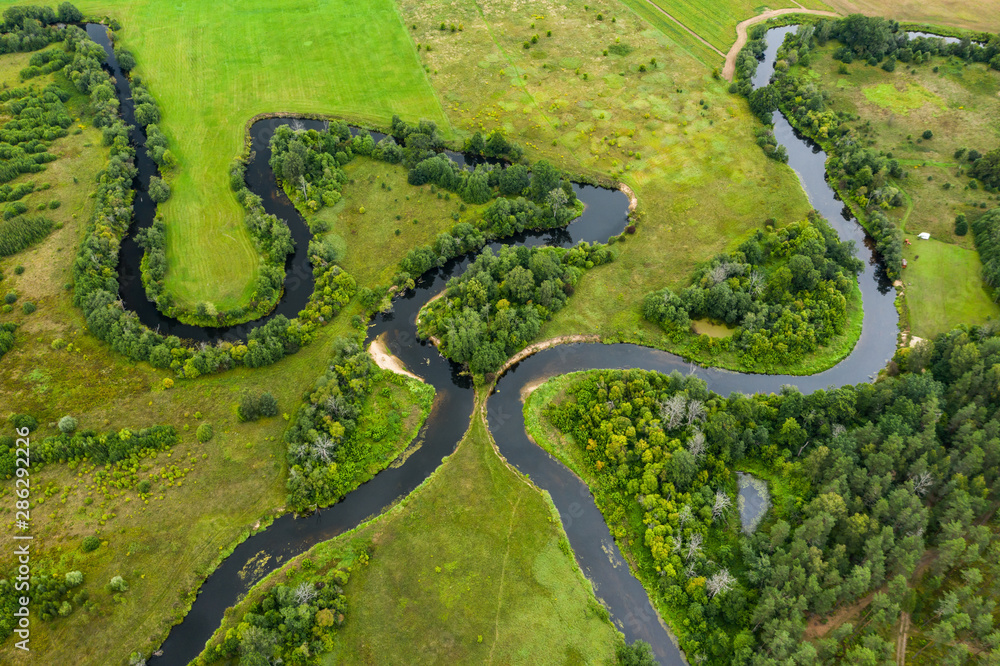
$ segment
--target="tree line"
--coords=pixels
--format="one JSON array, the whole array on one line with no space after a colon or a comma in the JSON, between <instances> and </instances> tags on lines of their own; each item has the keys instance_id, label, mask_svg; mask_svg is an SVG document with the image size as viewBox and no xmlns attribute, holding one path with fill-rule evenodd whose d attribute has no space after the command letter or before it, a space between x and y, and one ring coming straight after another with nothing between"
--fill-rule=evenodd
<instances>
[{"instance_id":1,"label":"tree line","mask_svg":"<svg viewBox=\"0 0 1000 666\"><path fill-rule=\"evenodd\" d=\"M722 664L792 664L881 663L893 653L883 636L836 632L820 640L803 640L807 617L821 617L885 586L873 604L887 614L913 596L907 583L926 549L934 547L945 560L941 570L975 560L961 554L983 540L974 530L981 517L992 515L1000 488L1000 401L995 390L1000 366L1000 336L995 324L950 332L929 343L901 350L879 381L804 394L788 386L777 395L715 395L697 378L632 370L593 371L573 385L566 401L545 408L549 420L576 442L594 479L597 501L616 537L631 544L652 597L669 609L687 657ZM755 533L745 536L734 518L735 470L751 468L771 481L775 508ZM973 629L964 619L951 627L954 632L996 637L993 619L984 608ZM1000 657L999 642L990 638L979 656L986 664Z\"/></svg>"},{"instance_id":2,"label":"tree line","mask_svg":"<svg viewBox=\"0 0 1000 666\"><path fill-rule=\"evenodd\" d=\"M645 319L661 325L677 342L690 334L691 319L709 318L737 328L732 336L718 344L720 350L730 349L738 353L741 361L750 371L767 372L776 366L794 363L844 332L847 326L847 300L853 290L856 275L864 266L855 256L854 242L841 242L832 228L814 213L809 220L766 231L758 231L734 252L721 255L696 270L689 286L678 292L666 288L647 294L642 302Z\"/></svg>"},{"instance_id":3,"label":"tree line","mask_svg":"<svg viewBox=\"0 0 1000 666\"><path fill-rule=\"evenodd\" d=\"M439 351L448 358L468 367L476 376L497 371L511 354L525 347L537 334L544 322L562 308L585 269L610 262L613 257L607 246L582 243L570 249L545 247L503 246L496 254L488 247L471 263L463 274L449 279L444 296L424 306L418 321L418 334L424 338L436 337Z\"/></svg>"},{"instance_id":4,"label":"tree line","mask_svg":"<svg viewBox=\"0 0 1000 666\"><path fill-rule=\"evenodd\" d=\"M1000 208L995 208L971 223L971 227L973 231L974 243L983 263L982 274L984 282L995 291L1000 288Z\"/></svg>"}]
</instances>

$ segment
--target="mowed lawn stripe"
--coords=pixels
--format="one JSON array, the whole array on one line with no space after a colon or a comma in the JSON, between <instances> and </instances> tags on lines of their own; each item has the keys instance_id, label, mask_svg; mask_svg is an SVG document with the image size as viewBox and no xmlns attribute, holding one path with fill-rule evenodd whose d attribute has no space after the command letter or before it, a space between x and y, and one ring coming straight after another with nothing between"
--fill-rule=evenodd
<instances>
[{"instance_id":1,"label":"mowed lawn stripe","mask_svg":"<svg viewBox=\"0 0 1000 666\"><path fill-rule=\"evenodd\" d=\"M76 3L85 14L116 17L124 26L117 35L120 43L134 52L139 63L137 71L159 102L163 116L161 126L169 138L179 167L167 175L174 194L160 209L167 223L168 290L180 304L191 307L204 300L226 309L248 301L260 262L243 224L243 214L228 186L227 166L241 150L245 123L255 114L278 111L333 114L386 125L394 113L411 120L429 118L450 131L448 122L421 66L414 46L392 0L308 2L260 0L252 10L237 2L181 3L163 0L137 0L129 2L82 2ZM20 2L0 0L0 9Z\"/></svg>"}]
</instances>

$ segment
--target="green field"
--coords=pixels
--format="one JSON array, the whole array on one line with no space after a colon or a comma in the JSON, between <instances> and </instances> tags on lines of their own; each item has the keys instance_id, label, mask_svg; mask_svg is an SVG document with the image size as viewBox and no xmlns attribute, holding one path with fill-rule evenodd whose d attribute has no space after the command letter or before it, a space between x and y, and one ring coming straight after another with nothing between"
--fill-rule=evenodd
<instances>
[{"instance_id":1,"label":"green field","mask_svg":"<svg viewBox=\"0 0 1000 666\"><path fill-rule=\"evenodd\" d=\"M925 241L908 234L913 244L904 251L909 265L904 272L905 291L910 315L912 335L928 339L948 331L960 324L976 325L1000 317L1000 308L988 292L981 278L982 265L976 252L956 245L933 240Z\"/></svg>"},{"instance_id":2,"label":"green field","mask_svg":"<svg viewBox=\"0 0 1000 666\"><path fill-rule=\"evenodd\" d=\"M231 3L195 4L150 0L131 2L79 2L83 12L114 17L124 26L117 39L135 53L139 64L136 71L157 99L163 116L162 125L180 165L167 176L174 194L160 209L167 222L168 291L186 308L206 300L222 310L247 302L260 260L244 227L242 211L228 187L227 166L242 150L245 123L257 114L269 112L327 113L386 125L394 113L410 119L428 118L448 126L418 61L415 50L391 0L378 0L361 5L343 0L319 3L271 0L254 3L254 9ZM0 0L0 7L23 3Z\"/></svg>"},{"instance_id":3,"label":"green field","mask_svg":"<svg viewBox=\"0 0 1000 666\"><path fill-rule=\"evenodd\" d=\"M929 2L922 0L824 0L833 10L843 14L856 13L881 16L901 21L995 32L1000 31L1000 0L978 0L974 2L965 2L961 0L933 0Z\"/></svg>"}]
</instances>

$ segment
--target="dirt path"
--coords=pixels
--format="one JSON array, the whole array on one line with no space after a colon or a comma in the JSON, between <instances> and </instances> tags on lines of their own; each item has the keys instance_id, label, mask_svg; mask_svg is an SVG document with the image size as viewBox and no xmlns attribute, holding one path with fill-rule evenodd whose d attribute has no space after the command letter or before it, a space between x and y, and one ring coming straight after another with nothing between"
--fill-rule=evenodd
<instances>
[{"instance_id":1,"label":"dirt path","mask_svg":"<svg viewBox=\"0 0 1000 666\"><path fill-rule=\"evenodd\" d=\"M687 32L710 49L719 55L725 57L725 55L720 50L689 28L676 18L667 12L657 4L651 0L647 0L650 5L676 23Z\"/></svg>"},{"instance_id":2,"label":"dirt path","mask_svg":"<svg viewBox=\"0 0 1000 666\"><path fill-rule=\"evenodd\" d=\"M376 364L380 368L411 377L420 381L424 381L422 378L408 370L400 359L391 353L381 335L371 342L368 352L373 358Z\"/></svg>"},{"instance_id":3,"label":"dirt path","mask_svg":"<svg viewBox=\"0 0 1000 666\"><path fill-rule=\"evenodd\" d=\"M797 13L831 17L836 17L840 14L827 11L796 8L787 8L767 11L759 15L741 22L737 26L737 39L725 57L726 61L723 70L723 77L731 82L735 74L735 62L739 52L747 42L748 28L753 25L781 15Z\"/></svg>"},{"instance_id":4,"label":"dirt path","mask_svg":"<svg viewBox=\"0 0 1000 666\"><path fill-rule=\"evenodd\" d=\"M906 647L908 636L908 632L910 624L910 614L904 611L901 615L900 625L896 643L896 662L897 666L904 666L906 658Z\"/></svg>"}]
</instances>

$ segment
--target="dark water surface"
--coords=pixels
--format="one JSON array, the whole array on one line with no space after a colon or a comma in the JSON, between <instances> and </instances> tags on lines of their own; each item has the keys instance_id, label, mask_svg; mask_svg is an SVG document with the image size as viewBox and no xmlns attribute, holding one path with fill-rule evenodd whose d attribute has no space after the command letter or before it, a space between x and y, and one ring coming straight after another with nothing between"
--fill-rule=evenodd
<instances>
[{"instance_id":1,"label":"dark water surface","mask_svg":"<svg viewBox=\"0 0 1000 666\"><path fill-rule=\"evenodd\" d=\"M864 331L853 353L833 369L808 377L753 375L694 367L673 354L635 345L569 344L545 350L515 365L502 377L487 404L488 424L502 455L553 497L577 560L628 641L648 640L661 664L681 664L685 661L653 607L645 590L630 572L585 484L526 437L519 390L531 381L572 371L602 368L641 368L650 370L694 372L719 394L779 391L782 384L794 384L804 391L869 380L894 353L897 318L891 290L861 228L852 220L825 181L825 154L795 133L781 115L776 115L776 137L786 148L812 204L833 224L842 239L855 239L867 266L859 278L865 306ZM395 299L393 311L375 316L366 341L383 334L391 351L438 392L434 407L417 438L423 445L399 467L386 469L333 506L306 518L281 517L265 530L242 543L204 583L189 613L171 632L150 664L182 666L198 655L221 621L226 608L235 605L257 580L312 545L348 531L415 489L454 449L469 425L474 395L468 378L459 374L459 368L415 337L415 321L420 308L472 259L466 255L420 276L416 288ZM305 306L312 288L312 275L304 254L309 235L304 221L276 184L268 166L270 137L280 123L321 130L325 122L290 119L272 119L257 122L251 128L254 156L247 170L248 187L263 198L265 209L290 223L297 251L289 260L285 294L275 312L292 317ZM575 185L578 197L587 205L584 214L564 229L520 234L503 242L513 244L571 246L581 241L604 241L623 230L627 217L628 197L615 190ZM230 329L201 329L164 317L146 299L137 268L142 250L126 239L122 250L121 295L146 325L165 333L200 341L240 338L268 318ZM145 190L156 168L146 154L142 132L133 129L139 167L134 226L130 231L151 223L156 209ZM116 64L104 27L87 25L88 34L107 49L126 122L135 123L128 82ZM776 51L784 33L795 27L770 31L766 58L754 83L770 78Z\"/></svg>"}]
</instances>

